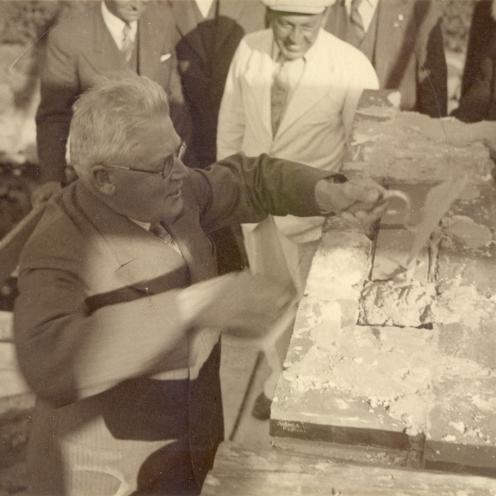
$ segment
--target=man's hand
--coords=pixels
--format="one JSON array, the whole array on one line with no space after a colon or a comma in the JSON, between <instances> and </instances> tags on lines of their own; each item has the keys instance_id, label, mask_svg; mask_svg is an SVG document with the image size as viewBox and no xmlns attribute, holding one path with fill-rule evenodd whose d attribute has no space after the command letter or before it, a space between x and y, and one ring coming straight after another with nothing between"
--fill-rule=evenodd
<instances>
[{"instance_id":1,"label":"man's hand","mask_svg":"<svg viewBox=\"0 0 496 496\"><path fill-rule=\"evenodd\" d=\"M368 224L380 218L386 211L388 202L384 198L386 190L379 184L370 178L356 177L352 177L348 181L341 183L334 183L327 180L320 180L317 184L315 190L316 200L323 213L333 213L340 214L347 220Z\"/></svg>"},{"instance_id":2,"label":"man's hand","mask_svg":"<svg viewBox=\"0 0 496 496\"><path fill-rule=\"evenodd\" d=\"M226 330L232 329L243 330L238 336L244 336L252 338L265 334L271 325L284 311L288 305L294 300L295 294L287 288L284 288L261 276L254 276L246 272L241 272L219 277L194 285L183 291L181 306L181 311L193 316L192 323L198 328L208 327Z\"/></svg>"},{"instance_id":3,"label":"man's hand","mask_svg":"<svg viewBox=\"0 0 496 496\"><path fill-rule=\"evenodd\" d=\"M47 201L56 193L61 190L61 186L60 182L54 181L49 181L37 187L32 193L31 198L31 202L33 207L37 207L42 203Z\"/></svg>"}]
</instances>

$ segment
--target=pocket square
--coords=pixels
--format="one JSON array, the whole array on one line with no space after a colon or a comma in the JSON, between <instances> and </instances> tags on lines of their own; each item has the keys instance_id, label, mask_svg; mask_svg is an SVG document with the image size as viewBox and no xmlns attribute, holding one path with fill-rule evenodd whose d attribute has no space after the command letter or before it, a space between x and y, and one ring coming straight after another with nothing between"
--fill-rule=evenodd
<instances>
[{"instance_id":1,"label":"pocket square","mask_svg":"<svg viewBox=\"0 0 496 496\"><path fill-rule=\"evenodd\" d=\"M169 59L170 59L171 55L171 53L167 53L160 56L160 62L163 62Z\"/></svg>"}]
</instances>

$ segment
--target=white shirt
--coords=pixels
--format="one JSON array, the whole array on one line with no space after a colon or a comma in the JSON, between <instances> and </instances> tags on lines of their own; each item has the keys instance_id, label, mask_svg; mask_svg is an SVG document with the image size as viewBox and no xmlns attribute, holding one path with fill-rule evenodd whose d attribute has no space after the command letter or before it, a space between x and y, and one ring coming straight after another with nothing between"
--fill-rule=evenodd
<instances>
[{"instance_id":1,"label":"white shirt","mask_svg":"<svg viewBox=\"0 0 496 496\"><path fill-rule=\"evenodd\" d=\"M370 26L373 17L377 8L379 0L362 0L359 6L358 10L360 14L365 32L367 32ZM351 8L352 0L345 0L345 6L349 17L351 14Z\"/></svg>"},{"instance_id":2,"label":"white shirt","mask_svg":"<svg viewBox=\"0 0 496 496\"><path fill-rule=\"evenodd\" d=\"M101 9L103 20L119 50L122 50L123 30L126 24L126 23L116 16L110 12L103 0L101 3ZM136 37L138 24L137 21L133 21L129 24L131 29L129 36L134 43Z\"/></svg>"},{"instance_id":3,"label":"white shirt","mask_svg":"<svg viewBox=\"0 0 496 496\"><path fill-rule=\"evenodd\" d=\"M198 7L203 17L206 18L208 15L212 5L215 0L195 0Z\"/></svg>"}]
</instances>

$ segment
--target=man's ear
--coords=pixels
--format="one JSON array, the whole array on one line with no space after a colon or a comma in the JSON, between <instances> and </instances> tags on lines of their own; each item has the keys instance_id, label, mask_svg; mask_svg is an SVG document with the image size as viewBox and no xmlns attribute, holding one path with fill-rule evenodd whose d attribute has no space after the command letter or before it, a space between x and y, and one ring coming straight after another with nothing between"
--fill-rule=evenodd
<instances>
[{"instance_id":1,"label":"man's ear","mask_svg":"<svg viewBox=\"0 0 496 496\"><path fill-rule=\"evenodd\" d=\"M327 7L326 8L322 15L321 26L323 28L325 28L329 15L330 9L331 8Z\"/></svg>"},{"instance_id":2,"label":"man's ear","mask_svg":"<svg viewBox=\"0 0 496 496\"><path fill-rule=\"evenodd\" d=\"M96 165L91 168L91 180L95 188L102 194L110 196L114 194L116 187L113 179L113 175L109 171L108 169L101 165Z\"/></svg>"}]
</instances>

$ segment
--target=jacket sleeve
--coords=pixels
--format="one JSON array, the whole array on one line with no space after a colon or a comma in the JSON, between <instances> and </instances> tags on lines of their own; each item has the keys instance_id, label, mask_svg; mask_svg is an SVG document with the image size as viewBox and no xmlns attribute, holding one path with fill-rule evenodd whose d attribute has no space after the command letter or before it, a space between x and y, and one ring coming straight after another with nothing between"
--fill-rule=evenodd
<instances>
[{"instance_id":1,"label":"jacket sleeve","mask_svg":"<svg viewBox=\"0 0 496 496\"><path fill-rule=\"evenodd\" d=\"M349 78L348 86L345 98L343 104L342 116L346 137L349 138L352 130L352 126L355 114L359 101L364 89L370 89L372 90L379 89L379 81L375 70L365 55L357 53L357 59L351 64L347 70Z\"/></svg>"},{"instance_id":2,"label":"jacket sleeve","mask_svg":"<svg viewBox=\"0 0 496 496\"><path fill-rule=\"evenodd\" d=\"M73 48L73 44L64 31L58 26L50 32L47 44L43 70L41 76L41 101L36 115L37 135L37 143L40 166L40 178L41 182L64 180L65 156L65 148L72 112L72 105L80 92L80 87L77 72L77 55Z\"/></svg>"},{"instance_id":3,"label":"jacket sleeve","mask_svg":"<svg viewBox=\"0 0 496 496\"><path fill-rule=\"evenodd\" d=\"M41 262L38 267L22 270L19 279L20 296L16 299L14 329L19 365L29 385L38 396L57 405L63 405L101 392L128 378L136 377L157 369L160 361L160 370L173 370L187 362L187 352L177 344L188 328L188 319L181 310L183 303L182 293L189 290L175 290L103 307L90 314L85 304L85 288L77 273L63 269L45 268Z\"/></svg>"},{"instance_id":4,"label":"jacket sleeve","mask_svg":"<svg viewBox=\"0 0 496 496\"><path fill-rule=\"evenodd\" d=\"M243 103L243 99L241 83L241 71L245 64L246 53L248 49L244 40L242 40L233 57L227 77L219 112L217 135L217 159L221 159L240 152L242 148L243 137L245 133L245 111Z\"/></svg>"},{"instance_id":5,"label":"jacket sleeve","mask_svg":"<svg viewBox=\"0 0 496 496\"><path fill-rule=\"evenodd\" d=\"M442 19L437 6L433 1L423 1L416 2L415 6L417 21L420 25L416 48L417 56L417 103L416 110L432 117L441 117L446 115L447 109L447 67L441 25Z\"/></svg>"},{"instance_id":6,"label":"jacket sleeve","mask_svg":"<svg viewBox=\"0 0 496 496\"><path fill-rule=\"evenodd\" d=\"M319 180L332 177L332 173L297 163L270 157L264 154L256 158L247 157L242 154L237 154L220 161L203 171L191 170L190 176L196 201L200 206L201 223L206 231L212 231L229 224L261 221L269 214L280 215L313 216L322 214L315 198L315 185Z\"/></svg>"}]
</instances>

